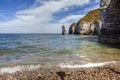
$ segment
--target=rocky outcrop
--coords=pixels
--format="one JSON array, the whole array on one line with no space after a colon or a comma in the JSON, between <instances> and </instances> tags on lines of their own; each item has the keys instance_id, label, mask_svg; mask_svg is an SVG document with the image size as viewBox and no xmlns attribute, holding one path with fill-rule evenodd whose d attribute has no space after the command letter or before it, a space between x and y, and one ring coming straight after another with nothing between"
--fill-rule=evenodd
<instances>
[{"instance_id":1,"label":"rocky outcrop","mask_svg":"<svg viewBox=\"0 0 120 80\"><path fill-rule=\"evenodd\" d=\"M102 10L101 11L101 12L102 24L103 22L102 26L101 33L99 37L99 41L101 42L110 43L120 43L120 0L101 0L101 4L100 5Z\"/></svg>"},{"instance_id":2,"label":"rocky outcrop","mask_svg":"<svg viewBox=\"0 0 120 80\"><path fill-rule=\"evenodd\" d=\"M87 34L85 35L94 34L96 33L97 35L99 32L98 33L99 30L97 29L101 29L97 27L101 27L101 23L100 14L100 9L95 9L97 10L93 10L87 13L84 17L79 20L75 28L75 34Z\"/></svg>"},{"instance_id":3,"label":"rocky outcrop","mask_svg":"<svg viewBox=\"0 0 120 80\"><path fill-rule=\"evenodd\" d=\"M110 3L111 0L101 0L100 2L100 6L102 9L107 8Z\"/></svg>"},{"instance_id":4,"label":"rocky outcrop","mask_svg":"<svg viewBox=\"0 0 120 80\"><path fill-rule=\"evenodd\" d=\"M86 35L90 34L91 30L91 26L90 28L91 24L90 22L81 21L78 23L77 24L75 28L75 34L86 34Z\"/></svg>"},{"instance_id":5,"label":"rocky outcrop","mask_svg":"<svg viewBox=\"0 0 120 80\"><path fill-rule=\"evenodd\" d=\"M74 23L70 25L69 30L69 34L74 34L75 29L76 25L76 23Z\"/></svg>"},{"instance_id":6,"label":"rocky outcrop","mask_svg":"<svg viewBox=\"0 0 120 80\"><path fill-rule=\"evenodd\" d=\"M67 32L64 25L62 27L62 35L66 35L67 33Z\"/></svg>"}]
</instances>

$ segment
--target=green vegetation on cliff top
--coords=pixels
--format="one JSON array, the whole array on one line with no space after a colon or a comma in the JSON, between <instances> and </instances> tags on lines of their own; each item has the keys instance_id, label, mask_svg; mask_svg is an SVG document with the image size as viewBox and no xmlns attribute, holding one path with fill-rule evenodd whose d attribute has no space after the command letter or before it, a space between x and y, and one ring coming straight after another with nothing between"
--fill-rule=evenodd
<instances>
[{"instance_id":1,"label":"green vegetation on cliff top","mask_svg":"<svg viewBox=\"0 0 120 80\"><path fill-rule=\"evenodd\" d=\"M89 11L84 17L79 20L81 21L90 22L94 22L96 20L101 20L100 17L100 9L94 9L96 10Z\"/></svg>"}]
</instances>

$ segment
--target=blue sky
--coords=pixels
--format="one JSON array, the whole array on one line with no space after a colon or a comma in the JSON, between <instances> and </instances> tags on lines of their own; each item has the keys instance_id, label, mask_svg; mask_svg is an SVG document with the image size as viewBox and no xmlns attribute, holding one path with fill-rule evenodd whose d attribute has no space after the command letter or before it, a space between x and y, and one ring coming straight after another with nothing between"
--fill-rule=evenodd
<instances>
[{"instance_id":1,"label":"blue sky","mask_svg":"<svg viewBox=\"0 0 120 80\"><path fill-rule=\"evenodd\" d=\"M0 33L61 33L61 26L64 24L68 30L70 24L74 22L76 22L81 18L89 11L95 9L99 7L99 0L0 0Z\"/></svg>"}]
</instances>

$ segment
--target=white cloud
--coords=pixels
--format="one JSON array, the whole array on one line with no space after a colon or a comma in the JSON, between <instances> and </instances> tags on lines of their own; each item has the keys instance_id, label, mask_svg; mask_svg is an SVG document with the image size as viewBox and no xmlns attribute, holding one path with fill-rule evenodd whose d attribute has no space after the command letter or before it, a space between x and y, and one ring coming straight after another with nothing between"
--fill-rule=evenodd
<instances>
[{"instance_id":1,"label":"white cloud","mask_svg":"<svg viewBox=\"0 0 120 80\"><path fill-rule=\"evenodd\" d=\"M50 21L54 20L53 14L57 12L65 9L69 9L69 7L76 6L81 6L85 4L88 4L90 0L73 0L75 1L71 0L53 0L49 1L43 0L36 0L36 2L28 9L27 9L20 11L16 12L15 18L11 20L3 22L0 22L0 26L1 26L0 28L2 28L0 31L0 32L4 33L3 32L11 33L12 32L21 32L25 33L30 32L42 32L40 33L47 32L60 32L61 30L62 29L58 30L59 28L62 24L60 23L50 23ZM77 17L81 17L81 15L72 15L71 17L67 16L65 21L65 19L61 20L61 21L65 22L66 20L66 22L71 19L74 18L72 19L77 19ZM41 4L39 7L38 4ZM68 24L67 22L66 24Z\"/></svg>"},{"instance_id":2,"label":"white cloud","mask_svg":"<svg viewBox=\"0 0 120 80\"><path fill-rule=\"evenodd\" d=\"M85 15L70 15L64 18L59 21L61 23L66 23L72 20L76 22L77 21Z\"/></svg>"},{"instance_id":3,"label":"white cloud","mask_svg":"<svg viewBox=\"0 0 120 80\"><path fill-rule=\"evenodd\" d=\"M10 17L3 15L1 11L0 12L0 18L3 19L1 18L6 19L8 20Z\"/></svg>"},{"instance_id":4,"label":"white cloud","mask_svg":"<svg viewBox=\"0 0 120 80\"><path fill-rule=\"evenodd\" d=\"M95 2L100 2L100 0L95 0Z\"/></svg>"}]
</instances>

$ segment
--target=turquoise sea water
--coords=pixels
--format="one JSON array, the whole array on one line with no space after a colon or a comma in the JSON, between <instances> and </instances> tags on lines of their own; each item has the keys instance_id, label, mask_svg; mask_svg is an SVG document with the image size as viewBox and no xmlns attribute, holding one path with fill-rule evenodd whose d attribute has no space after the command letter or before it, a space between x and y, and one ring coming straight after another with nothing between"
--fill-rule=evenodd
<instances>
[{"instance_id":1,"label":"turquoise sea water","mask_svg":"<svg viewBox=\"0 0 120 80\"><path fill-rule=\"evenodd\" d=\"M117 48L102 44L98 43L98 38L97 36L93 36L69 35L65 35L65 36L58 34L0 34L0 66L18 65L31 64L39 64L42 66L48 66L46 67L58 65L62 63L68 64L84 64L92 62L98 62L115 61L119 61L120 59L120 47L118 44Z\"/></svg>"}]
</instances>

